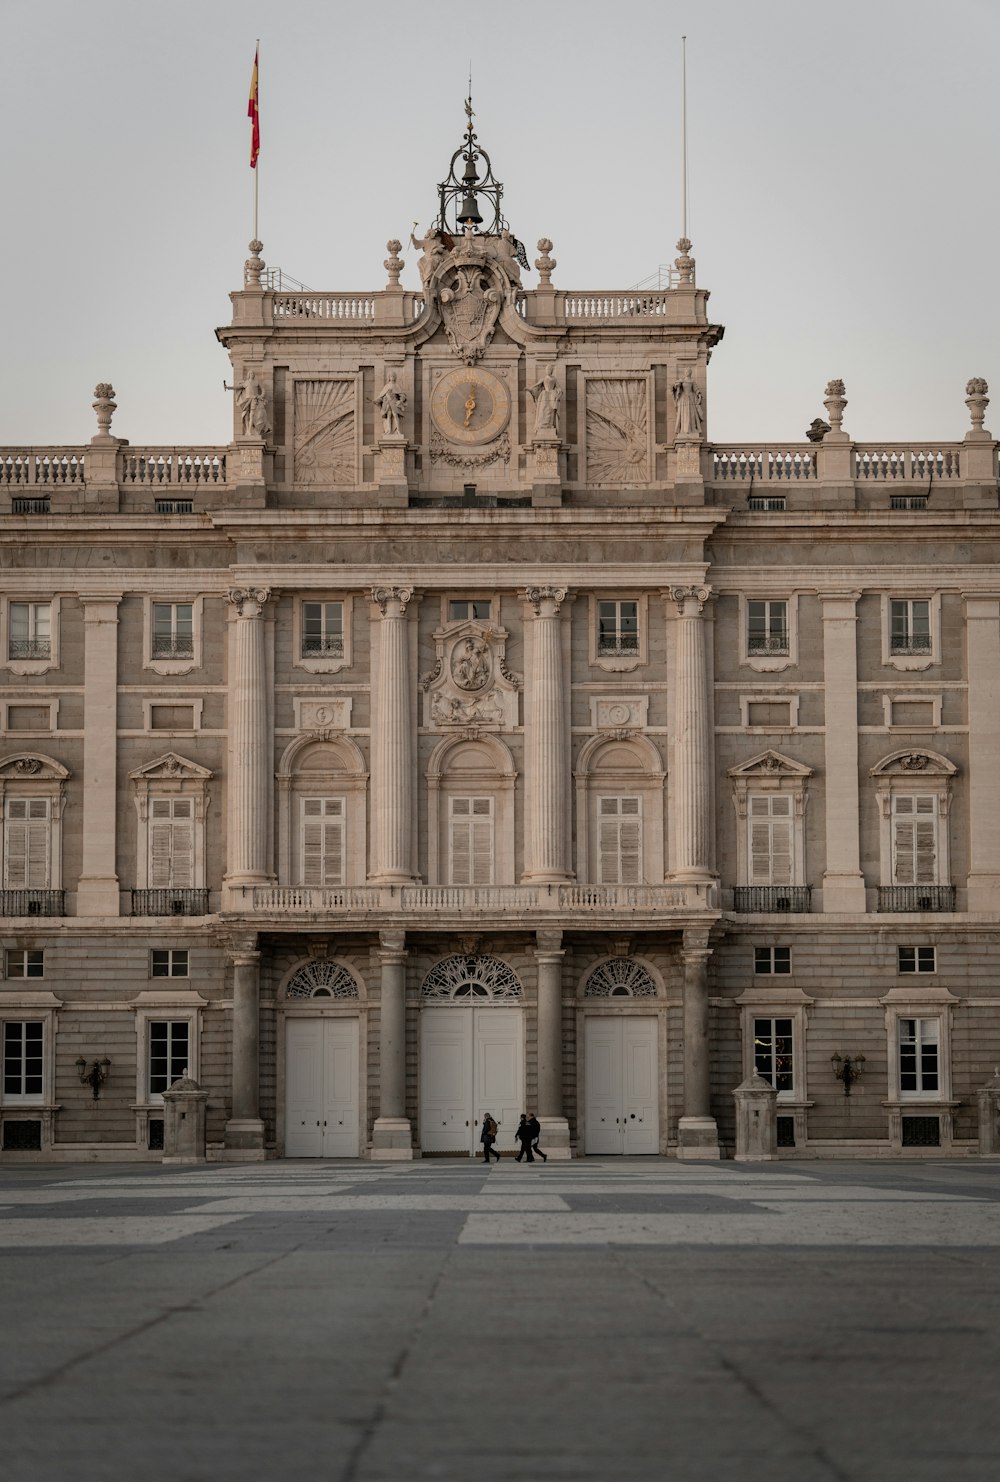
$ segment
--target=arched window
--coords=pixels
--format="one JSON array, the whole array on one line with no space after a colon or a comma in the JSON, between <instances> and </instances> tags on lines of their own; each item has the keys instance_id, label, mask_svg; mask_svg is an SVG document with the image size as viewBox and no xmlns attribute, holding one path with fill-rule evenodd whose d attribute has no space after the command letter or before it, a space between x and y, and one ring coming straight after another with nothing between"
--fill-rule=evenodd
<instances>
[{"instance_id":1,"label":"arched window","mask_svg":"<svg viewBox=\"0 0 1000 1482\"><path fill-rule=\"evenodd\" d=\"M347 737L300 736L285 751L278 768L279 802L279 879L282 884L322 888L361 884L366 878L365 804L367 773L363 756L354 742Z\"/></svg>"},{"instance_id":2,"label":"arched window","mask_svg":"<svg viewBox=\"0 0 1000 1482\"><path fill-rule=\"evenodd\" d=\"M422 998L440 1001L465 1002L477 1000L513 1001L522 999L521 986L512 969L500 959L490 956L469 956L455 955L442 960L426 976L422 989Z\"/></svg>"},{"instance_id":3,"label":"arched window","mask_svg":"<svg viewBox=\"0 0 1000 1482\"><path fill-rule=\"evenodd\" d=\"M661 883L664 873L663 767L661 758L652 743L642 737L598 735L582 748L577 766L578 876L584 882L606 885ZM636 702L625 702L619 708L629 715Z\"/></svg>"},{"instance_id":4,"label":"arched window","mask_svg":"<svg viewBox=\"0 0 1000 1482\"><path fill-rule=\"evenodd\" d=\"M584 986L584 996L597 998L620 997L644 998L657 996L657 986L651 975L640 963L629 957L613 957L600 964L588 977Z\"/></svg>"},{"instance_id":5,"label":"arched window","mask_svg":"<svg viewBox=\"0 0 1000 1482\"><path fill-rule=\"evenodd\" d=\"M295 971L285 987L285 998L290 999L327 998L334 999L359 999L359 992L357 982L353 975L345 966L329 959L312 960Z\"/></svg>"},{"instance_id":6,"label":"arched window","mask_svg":"<svg viewBox=\"0 0 1000 1482\"><path fill-rule=\"evenodd\" d=\"M428 847L428 879L433 883L463 886L514 884L513 792L516 773L510 752L497 737L485 736L478 739L450 738L438 746L428 767L428 817L437 820L437 828L431 826Z\"/></svg>"}]
</instances>

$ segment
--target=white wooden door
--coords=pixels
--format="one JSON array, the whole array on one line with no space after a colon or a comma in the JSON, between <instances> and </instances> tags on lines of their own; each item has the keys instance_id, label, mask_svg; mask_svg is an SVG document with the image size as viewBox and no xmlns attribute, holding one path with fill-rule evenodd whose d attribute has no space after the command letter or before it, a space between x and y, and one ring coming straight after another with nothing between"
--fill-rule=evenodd
<instances>
[{"instance_id":1,"label":"white wooden door","mask_svg":"<svg viewBox=\"0 0 1000 1482\"><path fill-rule=\"evenodd\" d=\"M289 1157L358 1157L360 1152L359 1059L359 1025L356 1019L318 1019L290 1018L286 1021L286 1093L285 1154Z\"/></svg>"},{"instance_id":2,"label":"white wooden door","mask_svg":"<svg viewBox=\"0 0 1000 1482\"><path fill-rule=\"evenodd\" d=\"M524 1108L523 1017L521 1009L462 1006L426 1008L421 1013L420 1098L420 1140L422 1151L481 1154L479 1134L484 1112L489 1111L499 1124L497 1148L514 1149L514 1131Z\"/></svg>"},{"instance_id":3,"label":"white wooden door","mask_svg":"<svg viewBox=\"0 0 1000 1482\"><path fill-rule=\"evenodd\" d=\"M586 1020L585 1049L586 1106L585 1151L589 1154L656 1154L658 1150L658 1079L657 1020L653 1017L591 1017Z\"/></svg>"}]
</instances>

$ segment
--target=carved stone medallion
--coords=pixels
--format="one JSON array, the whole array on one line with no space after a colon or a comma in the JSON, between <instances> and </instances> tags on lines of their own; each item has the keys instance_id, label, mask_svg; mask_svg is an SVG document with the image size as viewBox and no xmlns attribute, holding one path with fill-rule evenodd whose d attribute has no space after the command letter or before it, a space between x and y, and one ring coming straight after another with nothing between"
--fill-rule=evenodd
<instances>
[{"instance_id":1,"label":"carved stone medallion","mask_svg":"<svg viewBox=\"0 0 1000 1482\"><path fill-rule=\"evenodd\" d=\"M436 662L433 671L424 678L425 705L424 723L435 728L482 727L494 730L508 730L516 727L518 716L517 692L520 684L507 670L504 657L506 638L505 630L467 620L449 625L435 632Z\"/></svg>"}]
</instances>

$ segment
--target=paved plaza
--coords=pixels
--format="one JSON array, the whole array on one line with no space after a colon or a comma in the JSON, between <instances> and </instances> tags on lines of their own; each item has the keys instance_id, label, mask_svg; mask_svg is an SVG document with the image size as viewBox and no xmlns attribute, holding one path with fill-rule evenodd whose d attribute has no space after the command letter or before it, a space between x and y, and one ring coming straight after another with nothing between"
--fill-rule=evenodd
<instances>
[{"instance_id":1,"label":"paved plaza","mask_svg":"<svg viewBox=\"0 0 1000 1482\"><path fill-rule=\"evenodd\" d=\"M204 1482L267 1476L335 1482L647 1482L939 1482L994 1482L1000 1475L1000 1163L718 1165L611 1159L518 1167L508 1156L498 1166L430 1160L398 1165L287 1162L237 1167L7 1167L0 1171L0 1300L5 1338L0 1376L0 1475L4 1482L149 1478Z\"/></svg>"}]
</instances>

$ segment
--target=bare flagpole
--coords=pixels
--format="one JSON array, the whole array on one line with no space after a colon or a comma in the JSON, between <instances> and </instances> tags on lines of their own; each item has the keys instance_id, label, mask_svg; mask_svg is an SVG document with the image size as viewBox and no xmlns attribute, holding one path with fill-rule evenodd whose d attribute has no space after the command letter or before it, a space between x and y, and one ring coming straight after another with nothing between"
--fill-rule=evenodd
<instances>
[{"instance_id":1,"label":"bare flagpole","mask_svg":"<svg viewBox=\"0 0 1000 1482\"><path fill-rule=\"evenodd\" d=\"M686 53L686 34L682 39L682 235L685 240L688 236L687 212L688 208L688 186L687 182L688 162L687 127Z\"/></svg>"},{"instance_id":2,"label":"bare flagpole","mask_svg":"<svg viewBox=\"0 0 1000 1482\"><path fill-rule=\"evenodd\" d=\"M259 188L259 150L254 164L253 175L254 186L253 201L253 240L259 240L258 223ZM255 93L257 112L257 126L259 134L259 36L256 40L255 59Z\"/></svg>"}]
</instances>

